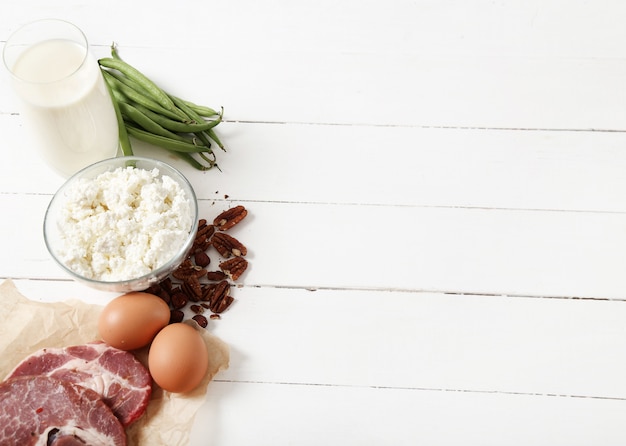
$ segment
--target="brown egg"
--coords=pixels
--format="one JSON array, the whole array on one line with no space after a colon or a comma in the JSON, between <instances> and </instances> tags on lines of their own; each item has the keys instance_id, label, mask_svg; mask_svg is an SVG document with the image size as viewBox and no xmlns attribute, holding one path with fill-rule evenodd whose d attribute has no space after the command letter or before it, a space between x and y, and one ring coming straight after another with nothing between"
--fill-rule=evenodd
<instances>
[{"instance_id":1,"label":"brown egg","mask_svg":"<svg viewBox=\"0 0 626 446\"><path fill-rule=\"evenodd\" d=\"M152 294L141 292L132 292L120 296L109 302L100 314L98 322L98 331L103 341L112 346L124 350L134 350L148 345L154 338L159 331L169 323L170 315L169 306L159 297Z\"/></svg>"},{"instance_id":2,"label":"brown egg","mask_svg":"<svg viewBox=\"0 0 626 446\"><path fill-rule=\"evenodd\" d=\"M148 358L148 367L154 381L164 390L176 393L186 393L198 386L207 373L208 365L208 353L206 344L198 330L184 323L173 323L161 330L154 339L150 348Z\"/></svg>"}]
</instances>

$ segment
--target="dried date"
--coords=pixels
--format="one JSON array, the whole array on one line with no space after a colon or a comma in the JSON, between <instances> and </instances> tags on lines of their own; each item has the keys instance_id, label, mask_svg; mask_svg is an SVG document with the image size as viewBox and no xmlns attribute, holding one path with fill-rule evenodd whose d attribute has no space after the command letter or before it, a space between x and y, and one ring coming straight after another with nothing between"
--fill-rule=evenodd
<instances>
[{"instance_id":1,"label":"dried date","mask_svg":"<svg viewBox=\"0 0 626 446\"><path fill-rule=\"evenodd\" d=\"M234 256L243 256L247 255L247 248L243 244L233 237L225 233L219 232L215 233L212 239L212 244L216 249L222 257L227 258Z\"/></svg>"},{"instance_id":2,"label":"dried date","mask_svg":"<svg viewBox=\"0 0 626 446\"><path fill-rule=\"evenodd\" d=\"M222 280L227 279L228 276L222 271L208 271L206 277L208 280L217 282Z\"/></svg>"},{"instance_id":3,"label":"dried date","mask_svg":"<svg viewBox=\"0 0 626 446\"><path fill-rule=\"evenodd\" d=\"M210 287L210 291L204 296L205 300L209 305L209 309L214 312L215 309L219 306L219 302L226 296L230 295L230 284L226 279L217 283Z\"/></svg>"},{"instance_id":4,"label":"dried date","mask_svg":"<svg viewBox=\"0 0 626 446\"><path fill-rule=\"evenodd\" d=\"M171 275L175 278L184 281L188 281L190 277L194 276L199 279L207 274L207 270L201 267L194 265L190 259L185 259Z\"/></svg>"},{"instance_id":5,"label":"dried date","mask_svg":"<svg viewBox=\"0 0 626 446\"><path fill-rule=\"evenodd\" d=\"M170 315L170 319L169 323L175 323L182 322L184 318L184 312L180 310L171 310Z\"/></svg>"},{"instance_id":6,"label":"dried date","mask_svg":"<svg viewBox=\"0 0 626 446\"><path fill-rule=\"evenodd\" d=\"M211 298L212 294L213 296L214 291L218 284L216 283L211 283L209 284L203 284L202 287L202 295L200 299L205 302L210 302Z\"/></svg>"},{"instance_id":7,"label":"dried date","mask_svg":"<svg viewBox=\"0 0 626 446\"><path fill-rule=\"evenodd\" d=\"M181 288L190 299L191 300L196 301L200 300L203 292L202 287L198 278L192 275L187 277L185 281L181 284Z\"/></svg>"},{"instance_id":8,"label":"dried date","mask_svg":"<svg viewBox=\"0 0 626 446\"><path fill-rule=\"evenodd\" d=\"M240 257L234 257L219 264L219 268L226 274L228 275L231 280L236 281L245 271L247 269L248 263L244 258Z\"/></svg>"},{"instance_id":9,"label":"dried date","mask_svg":"<svg viewBox=\"0 0 626 446\"><path fill-rule=\"evenodd\" d=\"M200 267L205 268L210 264L210 258L206 252L204 251L201 251L194 253L194 261L196 265Z\"/></svg>"},{"instance_id":10,"label":"dried date","mask_svg":"<svg viewBox=\"0 0 626 446\"><path fill-rule=\"evenodd\" d=\"M243 220L247 215L247 211L244 206L240 205L229 209L221 213L214 219L213 224L218 230L225 231L230 229Z\"/></svg>"},{"instance_id":11,"label":"dried date","mask_svg":"<svg viewBox=\"0 0 626 446\"><path fill-rule=\"evenodd\" d=\"M230 295L233 283L247 270L248 262L243 257L247 255L247 248L235 238L223 232L232 228L247 216L247 210L242 206L236 206L220 213L211 224L205 219L200 219L192 248L183 262L167 277L157 284L153 285L145 291L158 296L166 302L170 308L170 323L179 322L185 320L185 308L189 309L199 326L206 328L209 319L220 319L220 314L228 309L235 299ZM219 268L213 271L207 271L212 260L207 251L213 247L224 260L219 264ZM206 310L207 316L202 315Z\"/></svg>"},{"instance_id":12,"label":"dried date","mask_svg":"<svg viewBox=\"0 0 626 446\"><path fill-rule=\"evenodd\" d=\"M227 310L235 299L232 296L228 295L222 299L214 310L211 311L216 314L220 314Z\"/></svg>"},{"instance_id":13,"label":"dried date","mask_svg":"<svg viewBox=\"0 0 626 446\"><path fill-rule=\"evenodd\" d=\"M188 303L188 299L187 295L183 292L181 291L177 291L172 294L170 303L172 307L176 310L184 308L187 304Z\"/></svg>"},{"instance_id":14,"label":"dried date","mask_svg":"<svg viewBox=\"0 0 626 446\"><path fill-rule=\"evenodd\" d=\"M210 310L214 313L220 313L224 311L231 304L234 299L230 295L230 284L225 280L218 283L214 289L209 302Z\"/></svg>"},{"instance_id":15,"label":"dried date","mask_svg":"<svg viewBox=\"0 0 626 446\"><path fill-rule=\"evenodd\" d=\"M197 314L192 317L192 318L200 327L205 328L208 326L208 322L207 318L203 315L199 314Z\"/></svg>"},{"instance_id":16,"label":"dried date","mask_svg":"<svg viewBox=\"0 0 626 446\"><path fill-rule=\"evenodd\" d=\"M193 253L204 252L210 247L211 242L211 238L215 231L215 225L206 225L206 220L200 220L199 226L194 240L191 252Z\"/></svg>"},{"instance_id":17,"label":"dried date","mask_svg":"<svg viewBox=\"0 0 626 446\"><path fill-rule=\"evenodd\" d=\"M196 314L200 314L204 313L205 310L204 307L200 305L195 304L190 306L190 310Z\"/></svg>"}]
</instances>

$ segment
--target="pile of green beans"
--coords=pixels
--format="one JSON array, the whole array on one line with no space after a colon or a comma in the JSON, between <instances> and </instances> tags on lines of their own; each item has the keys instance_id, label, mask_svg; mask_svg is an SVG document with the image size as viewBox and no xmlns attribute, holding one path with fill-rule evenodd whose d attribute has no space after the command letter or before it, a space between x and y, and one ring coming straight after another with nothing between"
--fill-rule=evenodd
<instances>
[{"instance_id":1,"label":"pile of green beans","mask_svg":"<svg viewBox=\"0 0 626 446\"><path fill-rule=\"evenodd\" d=\"M219 112L211 108L195 104L167 93L141 72L120 58L115 45L111 45L111 58L101 58L98 62L112 98L118 122L120 144L123 155L133 155L130 136L137 139L162 148L178 156L199 170L208 170L214 167L219 168L212 146L212 142L224 151L224 146L215 132L215 127L222 121L223 109Z\"/></svg>"}]
</instances>

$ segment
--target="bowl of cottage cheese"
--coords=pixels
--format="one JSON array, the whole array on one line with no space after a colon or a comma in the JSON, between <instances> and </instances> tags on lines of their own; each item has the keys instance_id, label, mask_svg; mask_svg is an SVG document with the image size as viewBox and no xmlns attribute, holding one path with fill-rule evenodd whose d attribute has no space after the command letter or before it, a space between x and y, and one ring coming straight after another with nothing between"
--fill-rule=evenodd
<instances>
[{"instance_id":1,"label":"bowl of cottage cheese","mask_svg":"<svg viewBox=\"0 0 626 446\"><path fill-rule=\"evenodd\" d=\"M195 193L189 181L175 168L158 160L133 156L123 156L97 162L76 173L63 184L51 199L44 218L44 238L46 246L52 257L64 271L76 280L94 288L106 291L124 292L144 290L153 284L162 280L182 263L191 250L198 226L198 211Z\"/></svg>"}]
</instances>

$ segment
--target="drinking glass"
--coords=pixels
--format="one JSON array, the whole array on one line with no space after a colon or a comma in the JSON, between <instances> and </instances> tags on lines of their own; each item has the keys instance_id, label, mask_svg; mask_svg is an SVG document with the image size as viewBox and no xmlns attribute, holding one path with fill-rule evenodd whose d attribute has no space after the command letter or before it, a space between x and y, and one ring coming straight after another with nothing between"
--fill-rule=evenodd
<instances>
[{"instance_id":1,"label":"drinking glass","mask_svg":"<svg viewBox=\"0 0 626 446\"><path fill-rule=\"evenodd\" d=\"M13 33L6 42L3 53L3 60L11 75L13 89L21 100L21 112L25 122L24 131L34 135L37 151L51 168L64 177L68 177L82 168L100 160L116 156L119 144L118 126L113 103L96 59L91 55L86 35L76 26L66 21L54 19L45 19L26 24Z\"/></svg>"}]
</instances>

